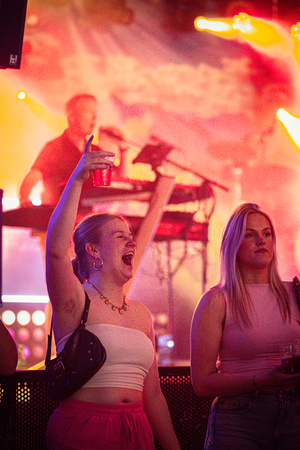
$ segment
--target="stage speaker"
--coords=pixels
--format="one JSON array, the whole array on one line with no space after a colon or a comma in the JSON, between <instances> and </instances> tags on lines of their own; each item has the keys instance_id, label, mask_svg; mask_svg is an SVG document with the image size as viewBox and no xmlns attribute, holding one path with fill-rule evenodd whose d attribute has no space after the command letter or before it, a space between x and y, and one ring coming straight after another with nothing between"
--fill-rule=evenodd
<instances>
[{"instance_id":1,"label":"stage speaker","mask_svg":"<svg viewBox=\"0 0 300 450\"><path fill-rule=\"evenodd\" d=\"M9 68L16 69L20 69L25 22L27 5L27 0L0 0L0 68L3 69Z\"/></svg>"}]
</instances>

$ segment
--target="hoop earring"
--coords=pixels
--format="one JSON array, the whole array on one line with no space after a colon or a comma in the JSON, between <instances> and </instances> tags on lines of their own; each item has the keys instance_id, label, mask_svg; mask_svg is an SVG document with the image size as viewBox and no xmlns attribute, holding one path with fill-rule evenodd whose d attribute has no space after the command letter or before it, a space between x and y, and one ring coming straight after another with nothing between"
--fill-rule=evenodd
<instances>
[{"instance_id":1,"label":"hoop earring","mask_svg":"<svg viewBox=\"0 0 300 450\"><path fill-rule=\"evenodd\" d=\"M100 260L100 264L98 268L96 265L96 261L93 262L93 266L95 271L99 271L102 267L103 265L103 261L101 257L100 256L96 259Z\"/></svg>"}]
</instances>

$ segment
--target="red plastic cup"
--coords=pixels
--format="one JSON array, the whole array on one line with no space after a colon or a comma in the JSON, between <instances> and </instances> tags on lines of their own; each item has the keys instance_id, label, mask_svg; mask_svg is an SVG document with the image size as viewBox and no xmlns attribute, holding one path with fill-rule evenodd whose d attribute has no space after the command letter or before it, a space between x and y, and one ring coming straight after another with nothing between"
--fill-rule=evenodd
<instances>
[{"instance_id":1,"label":"red plastic cup","mask_svg":"<svg viewBox=\"0 0 300 450\"><path fill-rule=\"evenodd\" d=\"M95 169L93 172L93 184L95 187L106 186L110 186L111 182L112 169L113 165L109 167L104 169ZM115 157L107 157L105 158L113 162L114 158Z\"/></svg>"}]
</instances>

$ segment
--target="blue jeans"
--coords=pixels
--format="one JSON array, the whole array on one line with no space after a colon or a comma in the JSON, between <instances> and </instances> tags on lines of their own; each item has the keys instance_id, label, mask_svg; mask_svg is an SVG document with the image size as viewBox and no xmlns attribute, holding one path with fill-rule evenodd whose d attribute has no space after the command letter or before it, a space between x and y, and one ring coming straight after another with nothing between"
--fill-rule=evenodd
<instances>
[{"instance_id":1,"label":"blue jeans","mask_svg":"<svg viewBox=\"0 0 300 450\"><path fill-rule=\"evenodd\" d=\"M217 397L214 401L211 408L205 443L204 450L300 450L300 393L298 387L297 389L277 392L265 391L256 391L229 397Z\"/></svg>"}]
</instances>

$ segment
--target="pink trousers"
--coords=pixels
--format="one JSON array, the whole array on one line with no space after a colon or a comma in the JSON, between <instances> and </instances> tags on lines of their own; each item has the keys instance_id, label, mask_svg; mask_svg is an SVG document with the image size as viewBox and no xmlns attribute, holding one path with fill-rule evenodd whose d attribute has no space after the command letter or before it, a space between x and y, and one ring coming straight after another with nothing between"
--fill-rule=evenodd
<instances>
[{"instance_id":1,"label":"pink trousers","mask_svg":"<svg viewBox=\"0 0 300 450\"><path fill-rule=\"evenodd\" d=\"M80 401L71 399L67 399L61 403L51 416L47 426L46 437L48 450L155 450L154 437L146 415L143 409L142 403L135 404L107 405Z\"/></svg>"}]
</instances>

